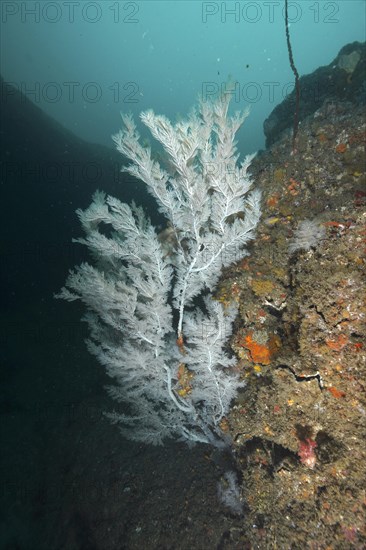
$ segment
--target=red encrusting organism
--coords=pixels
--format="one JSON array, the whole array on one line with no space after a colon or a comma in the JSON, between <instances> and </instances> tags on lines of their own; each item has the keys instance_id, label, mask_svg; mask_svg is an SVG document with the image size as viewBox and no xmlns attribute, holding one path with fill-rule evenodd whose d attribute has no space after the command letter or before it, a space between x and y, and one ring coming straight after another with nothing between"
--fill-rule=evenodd
<instances>
[{"instance_id":1,"label":"red encrusting organism","mask_svg":"<svg viewBox=\"0 0 366 550\"><path fill-rule=\"evenodd\" d=\"M300 440L299 445L299 449L298 454L300 458L301 463L310 468L314 468L316 461L315 449L317 446L317 442L309 438L304 439L306 440Z\"/></svg>"}]
</instances>

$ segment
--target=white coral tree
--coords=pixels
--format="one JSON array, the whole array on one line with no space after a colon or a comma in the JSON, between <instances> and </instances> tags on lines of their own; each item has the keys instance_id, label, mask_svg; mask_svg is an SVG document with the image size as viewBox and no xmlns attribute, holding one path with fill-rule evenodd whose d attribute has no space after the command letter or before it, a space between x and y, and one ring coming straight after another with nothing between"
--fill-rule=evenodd
<instances>
[{"instance_id":1,"label":"white coral tree","mask_svg":"<svg viewBox=\"0 0 366 550\"><path fill-rule=\"evenodd\" d=\"M130 439L157 444L171 437L220 445L222 441L220 422L228 411L231 402L242 384L232 368L236 359L228 356L224 347L237 311L234 306L225 309L209 295L217 283L222 268L248 254L242 247L253 237L260 213L260 195L258 191L248 192L252 183L247 171L253 156L247 156L239 166L235 135L247 116L247 112L227 116L231 94L227 92L215 100L202 102L187 120L173 124L165 117L150 110L142 113L141 119L164 149L167 161L164 166L153 158L150 148L142 145L132 115L122 115L123 129L113 137L118 150L132 162L122 169L145 183L166 218L169 229L174 235L174 246L168 255L142 209L134 204L130 206L100 192L96 193L89 208L77 212L86 236L76 240L90 248L95 264L84 263L70 273L66 285L58 296L71 301L79 298L87 307L86 320L91 331L87 346L118 383L108 390L112 396L125 404L124 411L110 414L111 419L120 424L122 432ZM182 371L188 380L183 389L179 379ZM200 308L196 300L204 294Z\"/></svg>"}]
</instances>

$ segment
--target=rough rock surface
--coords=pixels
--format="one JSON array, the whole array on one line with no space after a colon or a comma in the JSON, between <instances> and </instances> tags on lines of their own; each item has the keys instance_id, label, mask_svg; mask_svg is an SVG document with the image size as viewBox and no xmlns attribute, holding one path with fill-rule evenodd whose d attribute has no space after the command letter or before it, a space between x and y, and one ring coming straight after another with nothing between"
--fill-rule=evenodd
<instances>
[{"instance_id":1,"label":"rough rock surface","mask_svg":"<svg viewBox=\"0 0 366 550\"><path fill-rule=\"evenodd\" d=\"M300 77L300 91L299 122L321 107L324 101L350 101L356 104L361 104L365 102L366 92L366 48L365 43L354 42L343 47L334 60L328 66L320 67L314 73ZM292 91L281 104L277 105L268 118L264 121L264 131L266 138L266 146L268 147L276 141L284 130L292 128L294 119L295 91Z\"/></svg>"},{"instance_id":2,"label":"rough rock surface","mask_svg":"<svg viewBox=\"0 0 366 550\"><path fill-rule=\"evenodd\" d=\"M257 158L252 167L254 178L263 190L263 215L251 256L229 270L217 296L223 302L235 300L239 303L240 317L231 346L240 359L238 367L247 384L224 426L233 438L238 466L242 476L241 494L247 508L242 527L249 548L309 548L324 549L364 548L366 543L365 515L366 433L366 312L364 279L366 234L365 122L362 109L349 103L325 103L322 108L303 122L299 133L297 154L290 155L292 141L286 136ZM294 234L304 219L322 236L308 248L291 251Z\"/></svg>"}]
</instances>

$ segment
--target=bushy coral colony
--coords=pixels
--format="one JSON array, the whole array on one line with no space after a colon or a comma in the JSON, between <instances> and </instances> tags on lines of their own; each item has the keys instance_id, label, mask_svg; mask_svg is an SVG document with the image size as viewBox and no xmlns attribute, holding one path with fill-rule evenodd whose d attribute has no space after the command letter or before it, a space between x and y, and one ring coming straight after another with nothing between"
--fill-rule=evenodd
<instances>
[{"instance_id":1,"label":"bushy coral colony","mask_svg":"<svg viewBox=\"0 0 366 550\"><path fill-rule=\"evenodd\" d=\"M219 499L224 506L232 513L236 515L241 515L243 512L243 504L240 497L240 490L236 473L230 470L224 473L224 475L222 480L218 483L218 495Z\"/></svg>"},{"instance_id":2,"label":"bushy coral colony","mask_svg":"<svg viewBox=\"0 0 366 550\"><path fill-rule=\"evenodd\" d=\"M141 145L137 128L131 116L123 115L123 129L113 138L119 151L132 162L123 169L145 183L166 218L173 248L168 253L142 209L97 192L90 207L77 213L86 236L77 240L88 247L94 259L94 265L84 263L71 272L59 296L69 301L80 299L87 307L86 320L90 329L89 349L106 368L117 384L109 389L110 394L124 405L123 412L115 412L109 415L112 420L120 424L123 434L130 439L161 445L166 438L178 438L190 442L203 442L221 446L225 437L219 426L242 383L233 369L236 359L229 356L225 348L237 310L232 306L225 308L211 297L223 267L248 254L243 247L252 238L260 216L260 192L250 190L252 183L247 171L253 156L247 156L239 166L235 135L247 116L247 112L228 116L230 93L225 93L214 101L202 101L189 118L174 125L166 118L148 111L141 114L141 119L164 149L167 163L163 166L155 160L149 147Z\"/></svg>"},{"instance_id":3,"label":"bushy coral colony","mask_svg":"<svg viewBox=\"0 0 366 550\"><path fill-rule=\"evenodd\" d=\"M289 245L289 251L291 255L298 250L309 250L312 248L316 248L325 237L326 233L325 227L321 225L314 220L303 220L299 225L295 232L292 240Z\"/></svg>"}]
</instances>

